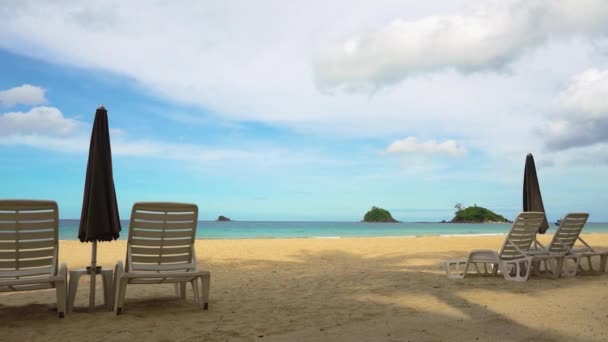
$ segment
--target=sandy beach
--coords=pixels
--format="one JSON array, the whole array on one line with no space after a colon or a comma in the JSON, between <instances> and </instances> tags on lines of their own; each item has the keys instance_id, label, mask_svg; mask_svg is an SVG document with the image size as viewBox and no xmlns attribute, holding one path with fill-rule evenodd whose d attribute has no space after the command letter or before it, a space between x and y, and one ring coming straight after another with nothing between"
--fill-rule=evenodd
<instances>
[{"instance_id":1,"label":"sandy beach","mask_svg":"<svg viewBox=\"0 0 608 342\"><path fill-rule=\"evenodd\" d=\"M506 282L502 277L473 277L462 280L448 280L440 265L441 260L463 256L473 248L499 248L504 236L475 237L355 238L343 239L289 239L197 240L199 266L212 272L210 309L204 312L192 303L189 288L186 301L176 299L171 285L130 285L127 290L124 315L118 316L104 310L101 285L97 289L97 312L88 314L88 279L82 278L73 312L61 320L55 315L55 290L8 293L0 293L0 340L6 341L367 341L605 341L608 337L608 274L562 279L534 278L525 283ZM90 245L74 241L60 241L60 260L72 268L84 267L90 259ZM125 257L125 241L99 244L98 263L113 268L116 261ZM583 236L593 247L608 248L608 234L591 234ZM546 243L551 235L539 238Z\"/></svg>"}]
</instances>

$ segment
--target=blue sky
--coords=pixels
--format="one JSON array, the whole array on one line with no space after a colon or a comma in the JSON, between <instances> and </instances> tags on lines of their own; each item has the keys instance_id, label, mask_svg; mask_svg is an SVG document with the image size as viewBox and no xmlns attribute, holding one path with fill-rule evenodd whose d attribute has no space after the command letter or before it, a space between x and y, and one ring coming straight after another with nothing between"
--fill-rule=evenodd
<instances>
[{"instance_id":1,"label":"blue sky","mask_svg":"<svg viewBox=\"0 0 608 342\"><path fill-rule=\"evenodd\" d=\"M608 7L601 1L463 1L438 2L384 1L310 2L306 6L275 1L255 4L235 2L172 2L103 1L13 2L0 10L0 198L45 198L58 200L62 218L79 218L89 140L95 109L102 104L109 110L116 188L122 217L127 218L133 202L160 200L197 202L203 220L225 215L238 220L359 220L372 205L387 208L402 221L438 221L451 218L455 202L485 206L511 218L520 210L525 154L534 153L547 213L551 221L571 211L590 211L592 221L608 221L604 207L608 199L607 164L608 118Z\"/></svg>"}]
</instances>

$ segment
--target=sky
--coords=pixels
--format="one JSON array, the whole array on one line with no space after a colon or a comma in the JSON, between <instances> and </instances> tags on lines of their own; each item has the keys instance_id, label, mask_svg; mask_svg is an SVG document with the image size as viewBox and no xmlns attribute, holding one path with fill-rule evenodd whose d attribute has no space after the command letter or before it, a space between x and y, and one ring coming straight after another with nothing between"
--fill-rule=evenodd
<instances>
[{"instance_id":1,"label":"sky","mask_svg":"<svg viewBox=\"0 0 608 342\"><path fill-rule=\"evenodd\" d=\"M108 110L117 196L121 218L128 218L132 204L138 201L180 201L198 203L201 219L216 219L220 214L238 220L359 221L371 206L384 207L400 221L436 221L452 219L455 203L484 206L511 219L521 210L525 154L534 154L547 216L552 221L569 212L590 212L590 221L608 222L608 68L608 4L603 0L574 0L330 1L154 1L6 0L0 8L0 198L37 198L57 200L61 218L80 218L90 134L96 108L102 105Z\"/></svg>"}]
</instances>

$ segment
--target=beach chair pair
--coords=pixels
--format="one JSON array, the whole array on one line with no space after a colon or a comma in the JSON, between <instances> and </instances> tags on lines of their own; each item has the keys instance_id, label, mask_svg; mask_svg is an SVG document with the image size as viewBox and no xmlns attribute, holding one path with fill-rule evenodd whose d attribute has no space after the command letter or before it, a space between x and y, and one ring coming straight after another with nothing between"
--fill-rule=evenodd
<instances>
[{"instance_id":1,"label":"beach chair pair","mask_svg":"<svg viewBox=\"0 0 608 342\"><path fill-rule=\"evenodd\" d=\"M536 238L536 234L544 219L544 212L525 212L519 214L511 227L499 252L492 250L474 250L470 252L467 258L448 260L444 264L448 278L463 279L472 268L476 273L484 275L496 275L500 271L506 280L519 281L526 281L532 272L537 275L548 273L553 277L568 276L575 276L578 271L587 271L595 273L606 271L606 260L608 256L608 251L596 251L581 238L580 234L589 215L585 213L570 213L565 216L553 237L548 247L544 247ZM600 258L599 269L593 269L592 257ZM583 269L581 260L588 260L588 269ZM578 240L586 247L582 248L574 248Z\"/></svg>"},{"instance_id":2,"label":"beach chair pair","mask_svg":"<svg viewBox=\"0 0 608 342\"><path fill-rule=\"evenodd\" d=\"M126 261L124 267L121 261L117 263L114 274L115 293L114 310L115 314L121 314L123 307L127 284L149 284L172 283L176 284L176 292L181 298L185 298L185 288L187 281L192 284L195 302L204 309L208 308L210 282L210 272L198 270L194 246L196 229L198 218L198 208L195 204L172 203L136 203L133 207L131 216ZM58 265L58 210L57 203L53 201L27 200L0 200L0 292L33 290L56 288L58 317L64 317L67 311L67 295L68 273L66 264ZM202 293L198 292L199 281Z\"/></svg>"},{"instance_id":3,"label":"beach chair pair","mask_svg":"<svg viewBox=\"0 0 608 342\"><path fill-rule=\"evenodd\" d=\"M555 276L574 277L578 272L596 274L606 272L606 263L608 256L608 251L600 251L591 247L580 235L589 216L589 213L569 213L563 217L559 226L554 234L552 239L547 247L543 246L540 242L536 241L536 251L542 252L534 257L533 264L534 273L539 274L544 271L548 271ZM563 256L563 260L557 269L552 269L551 265L544 264L553 256L559 256ZM593 259L598 259L597 268L594 266ZM576 246L576 242L580 242L581 246ZM583 266L586 259L587 267Z\"/></svg>"}]
</instances>

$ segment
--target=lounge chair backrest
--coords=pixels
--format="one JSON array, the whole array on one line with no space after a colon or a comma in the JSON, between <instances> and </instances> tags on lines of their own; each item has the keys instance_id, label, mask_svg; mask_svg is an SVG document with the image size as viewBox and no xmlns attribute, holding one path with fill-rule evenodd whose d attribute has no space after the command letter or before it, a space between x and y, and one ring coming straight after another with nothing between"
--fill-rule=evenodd
<instances>
[{"instance_id":1,"label":"lounge chair backrest","mask_svg":"<svg viewBox=\"0 0 608 342\"><path fill-rule=\"evenodd\" d=\"M0 200L0 280L18 279L22 277L49 276L57 273L58 243L58 207L56 202L52 201L30 200ZM32 289L34 288L23 286L15 289Z\"/></svg>"},{"instance_id":2,"label":"lounge chair backrest","mask_svg":"<svg viewBox=\"0 0 608 342\"><path fill-rule=\"evenodd\" d=\"M544 219L545 215L543 212L522 212L515 219L511 228L507 234L505 241L499 252L499 256L503 259L513 259L523 256L530 248L535 239L536 234Z\"/></svg>"},{"instance_id":3,"label":"lounge chair backrest","mask_svg":"<svg viewBox=\"0 0 608 342\"><path fill-rule=\"evenodd\" d=\"M568 213L563 218L549 245L549 252L556 253L566 253L573 248L589 216L589 213Z\"/></svg>"},{"instance_id":4,"label":"lounge chair backrest","mask_svg":"<svg viewBox=\"0 0 608 342\"><path fill-rule=\"evenodd\" d=\"M186 271L196 269L196 258L194 252L194 245L198 215L198 208L195 204L179 203L141 202L134 204L131 214L130 222L126 264L126 271Z\"/></svg>"}]
</instances>

